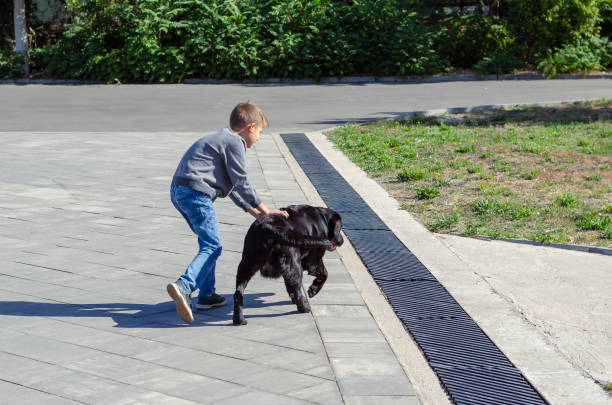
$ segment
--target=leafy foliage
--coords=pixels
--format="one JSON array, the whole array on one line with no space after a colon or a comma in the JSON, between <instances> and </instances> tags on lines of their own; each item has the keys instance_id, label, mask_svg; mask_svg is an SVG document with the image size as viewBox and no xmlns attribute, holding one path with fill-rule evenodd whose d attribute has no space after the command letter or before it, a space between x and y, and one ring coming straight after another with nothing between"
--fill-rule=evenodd
<instances>
[{"instance_id":1,"label":"leafy foliage","mask_svg":"<svg viewBox=\"0 0 612 405\"><path fill-rule=\"evenodd\" d=\"M525 65L525 61L509 54L502 54L495 53L486 56L480 61L474 64L474 69L481 74L498 74L513 73Z\"/></svg>"},{"instance_id":2,"label":"leafy foliage","mask_svg":"<svg viewBox=\"0 0 612 405\"><path fill-rule=\"evenodd\" d=\"M566 44L576 41L582 37L596 33L599 20L600 6L608 2L610 0L507 0L509 11L508 21L511 26L518 42L522 44L523 52L529 57L536 57L550 49L559 48Z\"/></svg>"},{"instance_id":3,"label":"leafy foliage","mask_svg":"<svg viewBox=\"0 0 612 405\"><path fill-rule=\"evenodd\" d=\"M546 74L553 77L559 73L570 72L581 72L593 70L602 70L612 66L612 43L606 38L591 37L584 39L578 39L573 43L567 44L555 52L548 55L539 62L538 68Z\"/></svg>"},{"instance_id":4,"label":"leafy foliage","mask_svg":"<svg viewBox=\"0 0 612 405\"><path fill-rule=\"evenodd\" d=\"M17 78L23 75L23 56L20 54L15 54L12 49L4 49L0 48L0 78Z\"/></svg>"},{"instance_id":5,"label":"leafy foliage","mask_svg":"<svg viewBox=\"0 0 612 405\"><path fill-rule=\"evenodd\" d=\"M463 15L452 15L443 20L441 34L439 40L440 55L449 60L453 66L464 67L470 67L488 55L504 53L511 47L515 40L502 20L496 17L486 16L480 13Z\"/></svg>"},{"instance_id":6,"label":"leafy foliage","mask_svg":"<svg viewBox=\"0 0 612 405\"><path fill-rule=\"evenodd\" d=\"M428 75L450 71L450 67L471 68L482 74L510 73L522 68L536 66L550 76L558 73L610 68L612 55L608 38L612 31L612 0L471 0L445 3L459 7L442 7L441 3L415 0L64 0L70 11L55 24L42 25L33 18L29 7L31 61L34 71L43 71L47 76L73 78L110 82L180 82L189 78L245 79L256 80L273 77L292 78L356 75ZM10 47L11 35L10 7L3 3L0 14L0 48ZM0 77L14 77L5 52Z\"/></svg>"},{"instance_id":7,"label":"leafy foliage","mask_svg":"<svg viewBox=\"0 0 612 405\"><path fill-rule=\"evenodd\" d=\"M180 81L190 77L245 79L256 79L273 76L294 78L354 74L382 74L387 75L430 74L444 70L447 64L437 56L432 46L434 38L415 13L410 11L407 0L337 2L329 0L302 1L298 0L275 1L165 0L116 1L112 0L73 0L75 17L62 39L52 46L38 50L34 57L47 68L48 74L106 81Z\"/></svg>"}]
</instances>

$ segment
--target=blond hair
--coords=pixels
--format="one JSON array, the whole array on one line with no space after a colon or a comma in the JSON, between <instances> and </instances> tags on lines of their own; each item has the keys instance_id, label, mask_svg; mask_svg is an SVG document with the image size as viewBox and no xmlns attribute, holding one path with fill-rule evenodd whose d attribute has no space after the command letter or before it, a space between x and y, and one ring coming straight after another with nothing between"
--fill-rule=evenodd
<instances>
[{"instance_id":1,"label":"blond hair","mask_svg":"<svg viewBox=\"0 0 612 405\"><path fill-rule=\"evenodd\" d=\"M230 126L232 130L239 132L251 123L262 126L262 128L268 128L269 124L267 119L260 108L254 103L247 101L248 102L239 103L232 111L230 115Z\"/></svg>"}]
</instances>

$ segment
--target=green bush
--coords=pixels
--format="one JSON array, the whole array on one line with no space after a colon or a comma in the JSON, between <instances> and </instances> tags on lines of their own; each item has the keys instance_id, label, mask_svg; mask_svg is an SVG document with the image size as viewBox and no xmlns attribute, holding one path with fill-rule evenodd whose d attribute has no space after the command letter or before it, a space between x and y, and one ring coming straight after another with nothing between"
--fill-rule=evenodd
<instances>
[{"instance_id":1,"label":"green bush","mask_svg":"<svg viewBox=\"0 0 612 405\"><path fill-rule=\"evenodd\" d=\"M97 0L73 0L74 20L57 44L33 52L37 63L46 67L46 74L104 81L165 81L178 82L191 77L205 78L258 79L269 77L314 78L346 74L421 75L436 73L447 68L447 63L436 55L433 44L434 38L416 13L410 10L410 0L350 1L315 0L311 1L285 0L238 0L230 2L222 0L139 1Z\"/></svg>"},{"instance_id":2,"label":"green bush","mask_svg":"<svg viewBox=\"0 0 612 405\"><path fill-rule=\"evenodd\" d=\"M554 76L560 73L573 72L581 72L593 70L602 70L608 67L612 66L612 43L606 38L599 38L592 36L585 39L579 39L573 43L566 45L542 59L538 65L538 69L549 76Z\"/></svg>"},{"instance_id":3,"label":"green bush","mask_svg":"<svg viewBox=\"0 0 612 405\"><path fill-rule=\"evenodd\" d=\"M271 77L292 78L356 75L427 75L450 71L450 67L471 68L482 74L511 73L526 66L536 66L550 77L562 72L585 71L612 67L612 46L607 38L612 34L612 0L507 0L496 2L460 2L466 6L477 5L476 9L443 7L417 0L141 0L65 0L71 14L61 30L45 35L40 33L51 29L38 24L28 15L30 26L31 60L35 69L42 69L49 76L112 82L180 82L188 78L262 79ZM3 50L0 56L0 73L5 77L19 76L18 64ZM4 15L0 18L0 48L4 48L12 20ZM478 4L497 4L485 15ZM12 8L0 5L8 14Z\"/></svg>"},{"instance_id":4,"label":"green bush","mask_svg":"<svg viewBox=\"0 0 612 405\"><path fill-rule=\"evenodd\" d=\"M23 56L20 54L15 54L13 50L9 49L4 49L0 48L0 79L11 79L21 77L24 75L23 67Z\"/></svg>"},{"instance_id":5,"label":"green bush","mask_svg":"<svg viewBox=\"0 0 612 405\"><path fill-rule=\"evenodd\" d=\"M524 53L527 58L532 58L546 53L549 49L560 48L566 44L575 42L582 37L597 34L600 17L600 7L610 0L507 0L508 16L508 21L517 40L521 45L520 51Z\"/></svg>"},{"instance_id":6,"label":"green bush","mask_svg":"<svg viewBox=\"0 0 612 405\"><path fill-rule=\"evenodd\" d=\"M453 66L464 67L470 67L487 56L491 55L502 54L513 45L514 39L509 32L504 21L496 17L486 16L480 13L463 15L452 15L442 20L440 36L438 40L440 56L449 60Z\"/></svg>"},{"instance_id":7,"label":"green bush","mask_svg":"<svg viewBox=\"0 0 612 405\"><path fill-rule=\"evenodd\" d=\"M525 61L509 54L499 54L495 53L484 57L483 59L474 65L474 69L481 74L500 74L513 73L525 66Z\"/></svg>"},{"instance_id":8,"label":"green bush","mask_svg":"<svg viewBox=\"0 0 612 405\"><path fill-rule=\"evenodd\" d=\"M206 1L192 0L161 2L154 0L141 0L137 2L82 0L77 3L74 21L56 44L39 50L34 56L45 66L47 74L105 81L180 81L201 71L204 77L230 77L239 79L257 74L258 65L255 61L258 43L252 21L247 18L251 11L247 5L242 12L235 3L216 0Z\"/></svg>"},{"instance_id":9,"label":"green bush","mask_svg":"<svg viewBox=\"0 0 612 405\"><path fill-rule=\"evenodd\" d=\"M352 45L352 51L354 56L356 71L365 73L389 75L422 75L448 70L448 62L436 53L434 44L437 35L430 31L425 25L421 15L414 11L414 2L410 0L383 0L375 1L363 0L355 1L338 2L334 4L344 4L344 9L341 18L331 23L346 27L346 34Z\"/></svg>"}]
</instances>

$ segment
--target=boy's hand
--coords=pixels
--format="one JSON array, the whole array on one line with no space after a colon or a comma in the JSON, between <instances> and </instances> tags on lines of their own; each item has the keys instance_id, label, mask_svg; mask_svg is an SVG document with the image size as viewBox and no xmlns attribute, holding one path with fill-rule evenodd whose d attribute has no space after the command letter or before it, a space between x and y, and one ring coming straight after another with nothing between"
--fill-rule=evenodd
<instances>
[{"instance_id":1,"label":"boy's hand","mask_svg":"<svg viewBox=\"0 0 612 405\"><path fill-rule=\"evenodd\" d=\"M269 210L268 214L279 214L283 216L285 218L289 218L289 215L287 211L283 210L273 209L274 210Z\"/></svg>"},{"instance_id":2,"label":"boy's hand","mask_svg":"<svg viewBox=\"0 0 612 405\"><path fill-rule=\"evenodd\" d=\"M285 218L289 218L289 216L288 212L284 210L279 210L277 209L269 210L262 202L258 207L254 208L250 208L249 207L248 212L256 218L259 218L265 215L272 214L279 214L283 216Z\"/></svg>"}]
</instances>

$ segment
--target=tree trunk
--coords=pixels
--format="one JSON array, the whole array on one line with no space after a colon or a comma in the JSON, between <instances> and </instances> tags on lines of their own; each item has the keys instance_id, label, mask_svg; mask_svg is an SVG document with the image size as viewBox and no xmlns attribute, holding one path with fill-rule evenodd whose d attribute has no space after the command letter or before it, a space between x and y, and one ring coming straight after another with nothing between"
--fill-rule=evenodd
<instances>
[{"instance_id":1,"label":"tree trunk","mask_svg":"<svg viewBox=\"0 0 612 405\"><path fill-rule=\"evenodd\" d=\"M21 53L24 57L24 63L23 68L26 75L30 74L29 73L28 46L27 26L26 21L25 0L14 0L14 22L15 34L16 52Z\"/></svg>"}]
</instances>

